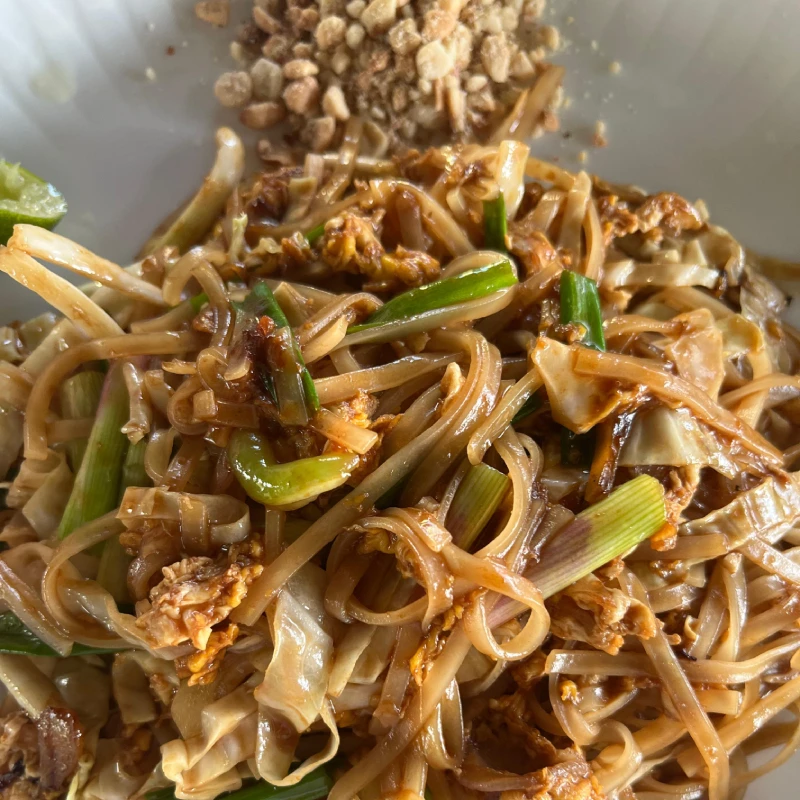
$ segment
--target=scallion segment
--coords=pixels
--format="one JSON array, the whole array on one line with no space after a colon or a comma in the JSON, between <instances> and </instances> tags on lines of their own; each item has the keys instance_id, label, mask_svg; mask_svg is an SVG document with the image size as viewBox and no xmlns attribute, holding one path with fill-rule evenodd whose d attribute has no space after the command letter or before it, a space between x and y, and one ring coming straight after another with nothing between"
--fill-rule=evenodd
<instances>
[{"instance_id":1,"label":"scallion segment","mask_svg":"<svg viewBox=\"0 0 800 800\"><path fill-rule=\"evenodd\" d=\"M103 544L97 578L98 583L108 591L118 604L129 602L130 598L127 587L127 577L131 559L122 546L118 537L112 537ZM129 445L122 468L122 474L119 492L120 501L126 489L132 486L146 487L153 484L144 468L144 459L147 446L147 440L142 440L137 443Z\"/></svg>"},{"instance_id":2,"label":"scallion segment","mask_svg":"<svg viewBox=\"0 0 800 800\"><path fill-rule=\"evenodd\" d=\"M327 797L334 784L328 773L323 767L318 767L292 786L278 787L261 780L245 784L241 789L219 795L226 800L318 800ZM172 787L146 792L146 800L175 800L175 795Z\"/></svg>"},{"instance_id":3,"label":"scallion segment","mask_svg":"<svg viewBox=\"0 0 800 800\"><path fill-rule=\"evenodd\" d=\"M504 196L501 191L495 199L483 201L484 227L484 245L486 249L503 253L507 252L506 238L507 234L507 220Z\"/></svg>"},{"instance_id":4,"label":"scallion segment","mask_svg":"<svg viewBox=\"0 0 800 800\"><path fill-rule=\"evenodd\" d=\"M65 380L59 389L62 415L64 419L88 419L94 417L98 406L105 376L102 372L92 370L81 372ZM84 456L88 442L88 438L72 439L66 443L66 450L70 466L74 473L78 471Z\"/></svg>"},{"instance_id":5,"label":"scallion segment","mask_svg":"<svg viewBox=\"0 0 800 800\"><path fill-rule=\"evenodd\" d=\"M576 272L565 270L561 273L560 284L560 322L565 325L577 325L582 329L583 335L580 344L602 351L606 349L600 300L596 282ZM592 431L582 434L576 434L564 428L561 435L561 459L564 466L590 469L595 448L595 436Z\"/></svg>"},{"instance_id":6,"label":"scallion segment","mask_svg":"<svg viewBox=\"0 0 800 800\"><path fill-rule=\"evenodd\" d=\"M320 407L319 399L311 376L305 365L301 352L288 321L270 288L266 282L261 281L255 284L243 304L243 312L252 314L257 318L268 316L277 327L274 335L279 341L279 346L269 349L279 363L271 364L271 377L281 417L286 424L299 425L306 425L309 419Z\"/></svg>"},{"instance_id":7,"label":"scallion segment","mask_svg":"<svg viewBox=\"0 0 800 800\"><path fill-rule=\"evenodd\" d=\"M514 268L507 257L498 256L498 260L494 263L458 274L405 292L387 302L362 323L348 328L348 334L411 318L422 314L490 295L502 289L509 288L518 282Z\"/></svg>"},{"instance_id":8,"label":"scallion segment","mask_svg":"<svg viewBox=\"0 0 800 800\"><path fill-rule=\"evenodd\" d=\"M136 443L130 444L126 453L122 469L122 477L119 494L120 500L126 489L130 487L147 487L153 484L145 469L145 456L147 448L147 441L143 439Z\"/></svg>"},{"instance_id":9,"label":"scallion segment","mask_svg":"<svg viewBox=\"0 0 800 800\"><path fill-rule=\"evenodd\" d=\"M209 300L208 296L204 291L190 298L189 302L195 314L199 313L203 306L207 304Z\"/></svg>"},{"instance_id":10,"label":"scallion segment","mask_svg":"<svg viewBox=\"0 0 800 800\"><path fill-rule=\"evenodd\" d=\"M471 466L458 488L446 518L446 526L453 538L454 543L466 551L470 550L485 526L499 506L506 494L510 483L508 476L483 463Z\"/></svg>"},{"instance_id":11,"label":"scallion segment","mask_svg":"<svg viewBox=\"0 0 800 800\"><path fill-rule=\"evenodd\" d=\"M512 419L512 425L516 425L537 411L541 407L542 403L541 397L536 392L530 395L519 409Z\"/></svg>"},{"instance_id":12,"label":"scallion segment","mask_svg":"<svg viewBox=\"0 0 800 800\"><path fill-rule=\"evenodd\" d=\"M113 510L117 505L123 463L128 446L128 439L120 430L129 417L129 396L124 382L121 362L115 362L106 375L95 419L82 462L75 478L74 484L58 530L58 538L64 538L77 528Z\"/></svg>"},{"instance_id":13,"label":"scallion segment","mask_svg":"<svg viewBox=\"0 0 800 800\"><path fill-rule=\"evenodd\" d=\"M313 245L324 235L325 227L324 223L313 228L306 233L305 237L309 245Z\"/></svg>"},{"instance_id":14,"label":"scallion segment","mask_svg":"<svg viewBox=\"0 0 800 800\"><path fill-rule=\"evenodd\" d=\"M553 536L542 552L540 560L526 575L540 590L546 598L564 589L614 559L624 555L643 541L655 535L666 523L666 514L664 490L658 480L649 475L641 475L615 489L607 498L583 511Z\"/></svg>"},{"instance_id":15,"label":"scallion segment","mask_svg":"<svg viewBox=\"0 0 800 800\"><path fill-rule=\"evenodd\" d=\"M310 500L345 483L359 463L359 457L354 454L336 453L301 459L281 464L277 463L268 440L259 433L238 429L232 434L227 449L228 459L240 484L251 499L268 506L285 506Z\"/></svg>"},{"instance_id":16,"label":"scallion segment","mask_svg":"<svg viewBox=\"0 0 800 800\"><path fill-rule=\"evenodd\" d=\"M578 273L565 269L561 274L560 283L560 322L565 325L578 325L583 329L584 333L581 344L604 352L606 348L603 330L603 323L600 300L596 282Z\"/></svg>"},{"instance_id":17,"label":"scallion segment","mask_svg":"<svg viewBox=\"0 0 800 800\"><path fill-rule=\"evenodd\" d=\"M0 613L0 653L58 657L59 654L30 631L13 612ZM105 654L115 652L114 650L97 648L75 643L72 648L71 655Z\"/></svg>"},{"instance_id":18,"label":"scallion segment","mask_svg":"<svg viewBox=\"0 0 800 800\"><path fill-rule=\"evenodd\" d=\"M272 319L277 328L289 327L289 322L268 284L262 280L254 285L244 301L242 307L244 311L249 312L258 317L266 315Z\"/></svg>"}]
</instances>

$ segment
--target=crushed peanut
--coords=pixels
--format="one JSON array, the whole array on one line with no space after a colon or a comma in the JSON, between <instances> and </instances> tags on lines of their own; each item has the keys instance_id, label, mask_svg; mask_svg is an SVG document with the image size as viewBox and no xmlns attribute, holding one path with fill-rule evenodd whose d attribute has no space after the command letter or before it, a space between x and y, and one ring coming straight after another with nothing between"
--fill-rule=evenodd
<instances>
[{"instance_id":1,"label":"crushed peanut","mask_svg":"<svg viewBox=\"0 0 800 800\"><path fill-rule=\"evenodd\" d=\"M248 103L252 95L253 83L251 76L246 71L226 72L218 78L214 87L215 96L224 107L235 108L244 106Z\"/></svg>"},{"instance_id":2,"label":"crushed peanut","mask_svg":"<svg viewBox=\"0 0 800 800\"><path fill-rule=\"evenodd\" d=\"M606 135L606 124L601 120L596 121L592 142L593 146L599 148L606 147L608 143Z\"/></svg>"},{"instance_id":3,"label":"crushed peanut","mask_svg":"<svg viewBox=\"0 0 800 800\"><path fill-rule=\"evenodd\" d=\"M202 21L218 27L226 27L229 21L230 9L229 0L204 0L195 4L195 15Z\"/></svg>"},{"instance_id":4,"label":"crushed peanut","mask_svg":"<svg viewBox=\"0 0 800 800\"><path fill-rule=\"evenodd\" d=\"M261 130L269 128L281 122L286 117L286 111L284 106L280 103L273 101L265 101L248 105L240 114L240 121L247 127L256 130Z\"/></svg>"},{"instance_id":5,"label":"crushed peanut","mask_svg":"<svg viewBox=\"0 0 800 800\"><path fill-rule=\"evenodd\" d=\"M290 133L314 149L336 147L352 114L380 125L387 139L385 151L397 151L408 145L425 146L446 140L485 139L510 112L524 91L530 88L548 66L543 59L562 45L557 28L540 22L546 0L252 0L251 19L241 25L231 53L237 68L219 77L214 92L224 106L239 109L243 125L263 130L285 120ZM228 0L210 0L196 4L197 16L218 25L229 11ZM555 113L559 98L553 98L539 125L546 130L557 129Z\"/></svg>"},{"instance_id":6,"label":"crushed peanut","mask_svg":"<svg viewBox=\"0 0 800 800\"><path fill-rule=\"evenodd\" d=\"M258 58L250 69L254 97L259 100L269 100L274 101L279 99L283 88L283 71L280 65L267 58Z\"/></svg>"}]
</instances>

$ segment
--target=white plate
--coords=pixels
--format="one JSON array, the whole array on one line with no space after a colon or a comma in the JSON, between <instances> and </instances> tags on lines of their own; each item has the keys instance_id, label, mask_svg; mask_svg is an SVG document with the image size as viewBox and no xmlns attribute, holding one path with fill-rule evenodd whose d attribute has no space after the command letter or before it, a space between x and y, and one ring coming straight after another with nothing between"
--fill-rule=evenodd
<instances>
[{"instance_id":1,"label":"white plate","mask_svg":"<svg viewBox=\"0 0 800 800\"><path fill-rule=\"evenodd\" d=\"M800 258L800 2L789 0L571 0L552 15L568 44L560 60L568 66L567 93L572 99L560 134L536 141L535 151L575 169L580 150L589 152L588 169L613 180L633 182L653 190L668 189L708 201L713 217L751 247L787 257ZM0 156L19 161L57 185L67 196L71 210L58 230L100 253L127 262L153 227L191 192L211 161L214 124L236 118L218 108L210 90L218 73L232 66L226 50L233 30L217 31L194 20L191 0L0 0ZM798 796L800 756L750 789L748 800ZM36 300L4 276L0 276L0 319L23 319L39 307ZM589 146L597 119L607 122L609 146L600 151ZM249 2L234 0L233 22L245 18ZM620 75L608 71L612 60L621 63Z\"/></svg>"}]
</instances>

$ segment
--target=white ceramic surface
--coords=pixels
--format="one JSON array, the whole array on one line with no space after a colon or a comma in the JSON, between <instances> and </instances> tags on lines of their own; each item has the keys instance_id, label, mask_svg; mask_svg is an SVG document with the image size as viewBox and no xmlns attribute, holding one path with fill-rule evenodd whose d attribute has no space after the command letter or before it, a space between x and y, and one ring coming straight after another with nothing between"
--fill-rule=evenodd
<instances>
[{"instance_id":1,"label":"white ceramic surface","mask_svg":"<svg viewBox=\"0 0 800 800\"><path fill-rule=\"evenodd\" d=\"M653 189L671 189L707 201L715 218L752 248L800 259L800 0L553 0L548 16L560 26L567 45L558 59L569 67L566 89L573 102L564 113L562 133L536 141L535 152L575 168L580 150L589 152L588 169L618 181L629 181ZM126 262L151 229L191 192L211 161L214 124L236 118L218 108L210 90L217 73L232 66L226 50L232 32L214 30L193 19L194 0L0 0L0 156L18 161L55 183L68 197L70 212L58 230L102 254ZM799 757L749 789L748 800L798 797ZM40 307L33 297L0 275L0 319L24 318ZM597 119L607 122L609 146L599 151L589 145ZM234 0L233 22L245 18L248 2ZM618 60L622 71L614 76L608 66Z\"/></svg>"}]
</instances>

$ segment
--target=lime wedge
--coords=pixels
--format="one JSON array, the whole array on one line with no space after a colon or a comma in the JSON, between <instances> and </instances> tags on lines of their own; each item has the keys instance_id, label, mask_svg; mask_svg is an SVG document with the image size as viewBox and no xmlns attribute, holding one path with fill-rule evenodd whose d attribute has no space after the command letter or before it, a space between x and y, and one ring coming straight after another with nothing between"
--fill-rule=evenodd
<instances>
[{"instance_id":1,"label":"lime wedge","mask_svg":"<svg viewBox=\"0 0 800 800\"><path fill-rule=\"evenodd\" d=\"M15 224L24 223L36 225L51 230L64 215L67 209L66 199L55 187L29 172L20 165L0 160L0 244L5 244L11 235Z\"/></svg>"}]
</instances>

